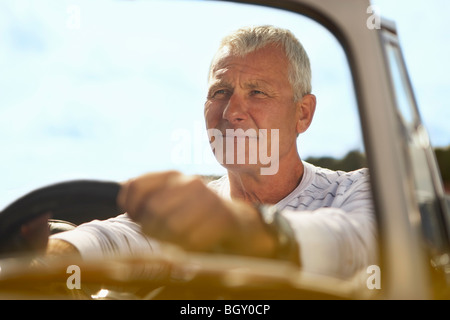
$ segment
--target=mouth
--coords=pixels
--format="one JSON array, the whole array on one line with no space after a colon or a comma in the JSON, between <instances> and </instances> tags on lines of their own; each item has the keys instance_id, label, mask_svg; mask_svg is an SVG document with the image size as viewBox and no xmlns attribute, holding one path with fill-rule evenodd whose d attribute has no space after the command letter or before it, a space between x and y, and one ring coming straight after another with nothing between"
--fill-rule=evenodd
<instances>
[{"instance_id":1,"label":"mouth","mask_svg":"<svg viewBox=\"0 0 450 320\"><path fill-rule=\"evenodd\" d=\"M252 136L245 134L227 134L223 135L223 138L228 139L247 139L245 138L252 139L256 139L260 138L256 135L257 136L250 135Z\"/></svg>"},{"instance_id":2,"label":"mouth","mask_svg":"<svg viewBox=\"0 0 450 320\"><path fill-rule=\"evenodd\" d=\"M208 129L208 134L210 142L219 140L226 141L230 141L234 140L235 142L242 141L252 141L267 140L267 134L266 129L261 129L257 130L252 128L248 129L238 128L232 129L231 127L226 129Z\"/></svg>"},{"instance_id":3,"label":"mouth","mask_svg":"<svg viewBox=\"0 0 450 320\"><path fill-rule=\"evenodd\" d=\"M243 138L256 139L260 136L257 130L255 129L249 128L251 129L236 128L238 129L226 129L224 134L223 135L224 138L236 138L241 139Z\"/></svg>"}]
</instances>

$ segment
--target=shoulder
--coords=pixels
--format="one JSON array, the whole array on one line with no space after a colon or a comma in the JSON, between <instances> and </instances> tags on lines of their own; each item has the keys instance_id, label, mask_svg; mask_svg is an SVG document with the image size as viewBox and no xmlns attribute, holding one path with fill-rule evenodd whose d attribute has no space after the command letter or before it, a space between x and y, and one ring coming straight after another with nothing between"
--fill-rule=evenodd
<instances>
[{"instance_id":1,"label":"shoulder","mask_svg":"<svg viewBox=\"0 0 450 320\"><path fill-rule=\"evenodd\" d=\"M352 171L332 170L315 166L309 165L312 172L310 182L303 193L303 195L308 195L317 200L324 200L326 205L339 207L353 199L371 199L371 191L370 176L368 168L362 168Z\"/></svg>"},{"instance_id":2,"label":"shoulder","mask_svg":"<svg viewBox=\"0 0 450 320\"><path fill-rule=\"evenodd\" d=\"M359 184L368 183L370 176L368 168L362 168L355 170L351 171L333 170L316 166L309 163L305 163L305 168L310 171L311 177L311 182L316 185L320 185L323 187L333 185L350 186L355 184Z\"/></svg>"},{"instance_id":3,"label":"shoulder","mask_svg":"<svg viewBox=\"0 0 450 320\"><path fill-rule=\"evenodd\" d=\"M290 208L297 211L310 210L310 211L325 207L332 208L339 208L349 212L361 208L372 208L371 189L369 179L369 170L365 168L347 172L338 170L332 170L312 165L308 163L304 163L305 167L304 178L299 187L279 203L279 208Z\"/></svg>"}]
</instances>

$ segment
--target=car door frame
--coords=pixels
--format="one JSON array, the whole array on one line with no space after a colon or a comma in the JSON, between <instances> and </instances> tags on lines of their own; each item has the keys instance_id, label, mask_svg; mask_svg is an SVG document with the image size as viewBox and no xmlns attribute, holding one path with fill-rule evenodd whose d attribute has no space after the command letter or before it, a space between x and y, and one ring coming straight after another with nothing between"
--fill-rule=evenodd
<instances>
[{"instance_id":1,"label":"car door frame","mask_svg":"<svg viewBox=\"0 0 450 320\"><path fill-rule=\"evenodd\" d=\"M382 287L381 299L433 299L433 293L429 259L424 248L419 207L415 197L414 187L410 182L410 173L407 166L409 156L402 150L405 142L397 121L395 93L390 81L390 73L383 46L382 30L387 28L397 37L395 23L374 15L370 1L336 0L288 0L282 1L258 0L238 1L233 2L261 5L286 10L304 15L316 21L329 30L341 44L346 55L351 70L360 119L367 160L371 173L372 188L377 216L379 231L380 264ZM443 185L436 179L436 192L443 195Z\"/></svg>"}]
</instances>

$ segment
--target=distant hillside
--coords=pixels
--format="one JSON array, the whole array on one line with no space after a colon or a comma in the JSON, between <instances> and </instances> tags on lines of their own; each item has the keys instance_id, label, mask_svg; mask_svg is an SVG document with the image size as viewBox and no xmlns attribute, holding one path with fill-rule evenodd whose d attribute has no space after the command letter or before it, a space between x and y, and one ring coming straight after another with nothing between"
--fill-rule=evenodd
<instances>
[{"instance_id":1,"label":"distant hillside","mask_svg":"<svg viewBox=\"0 0 450 320\"><path fill-rule=\"evenodd\" d=\"M446 191L450 193L450 146L449 146L445 148L435 148L435 152L437 160L445 187Z\"/></svg>"},{"instance_id":2,"label":"distant hillside","mask_svg":"<svg viewBox=\"0 0 450 320\"><path fill-rule=\"evenodd\" d=\"M334 170L339 170L350 171L358 169L363 167L367 167L366 158L364 154L358 151L353 150L355 151L351 151L341 159L337 159L330 157L310 157L304 160L308 162L318 166L328 168ZM435 153L441 174L446 189L450 194L450 146L443 148L435 148Z\"/></svg>"},{"instance_id":3,"label":"distant hillside","mask_svg":"<svg viewBox=\"0 0 450 320\"><path fill-rule=\"evenodd\" d=\"M367 164L365 155L359 151L354 150L347 153L342 159L338 159L331 157L309 157L304 160L317 166L318 166L335 170L352 171L363 167L367 167ZM443 148L435 148L435 153L442 177L446 191L450 194L450 146ZM201 177L207 182L217 179L221 176L207 175Z\"/></svg>"},{"instance_id":4,"label":"distant hillside","mask_svg":"<svg viewBox=\"0 0 450 320\"><path fill-rule=\"evenodd\" d=\"M309 157L305 159L305 161L320 167L326 168L334 170L352 171L363 167L367 167L366 158L364 154L358 151L354 150L347 153L342 159L338 159L331 157Z\"/></svg>"}]
</instances>

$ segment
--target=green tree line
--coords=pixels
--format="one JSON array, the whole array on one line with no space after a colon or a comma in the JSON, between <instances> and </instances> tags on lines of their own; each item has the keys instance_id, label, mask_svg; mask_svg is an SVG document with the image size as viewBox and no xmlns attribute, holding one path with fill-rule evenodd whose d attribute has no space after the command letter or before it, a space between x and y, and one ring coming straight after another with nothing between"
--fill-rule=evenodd
<instances>
[{"instance_id":1,"label":"green tree line","mask_svg":"<svg viewBox=\"0 0 450 320\"><path fill-rule=\"evenodd\" d=\"M339 159L327 156L323 157L309 157L305 159L308 162L317 166L334 170L352 171L360 168L367 167L367 163L365 154L357 150L352 150L346 154L343 158ZM434 150L445 188L449 194L450 192L450 146L443 148L435 148ZM206 182L220 178L218 176L210 175L212 176L203 176Z\"/></svg>"},{"instance_id":2,"label":"green tree line","mask_svg":"<svg viewBox=\"0 0 450 320\"><path fill-rule=\"evenodd\" d=\"M435 148L435 153L440 170L444 184L446 189L450 194L450 146L449 146L445 148Z\"/></svg>"},{"instance_id":3,"label":"green tree line","mask_svg":"<svg viewBox=\"0 0 450 320\"><path fill-rule=\"evenodd\" d=\"M328 168L334 170L339 170L350 171L358 169L363 167L367 167L366 159L365 154L361 152L356 150L352 150L346 154L343 158L339 159L331 157L309 157L304 160L310 163L321 167ZM437 161L446 190L450 192L450 146L446 147L442 147L434 149Z\"/></svg>"}]
</instances>

